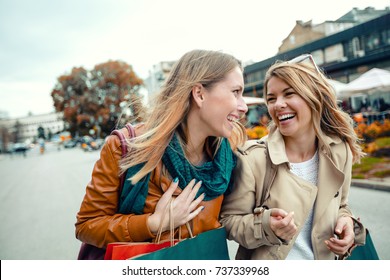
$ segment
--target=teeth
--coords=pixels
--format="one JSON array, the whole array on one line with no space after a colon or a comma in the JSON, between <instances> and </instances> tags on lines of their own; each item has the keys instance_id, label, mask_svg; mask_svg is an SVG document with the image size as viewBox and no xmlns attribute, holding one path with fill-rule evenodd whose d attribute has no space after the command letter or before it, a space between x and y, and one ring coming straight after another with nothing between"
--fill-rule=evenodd
<instances>
[{"instance_id":1,"label":"teeth","mask_svg":"<svg viewBox=\"0 0 390 280\"><path fill-rule=\"evenodd\" d=\"M230 116L228 116L227 119L232 122L238 122L238 119Z\"/></svg>"},{"instance_id":2,"label":"teeth","mask_svg":"<svg viewBox=\"0 0 390 280\"><path fill-rule=\"evenodd\" d=\"M284 114L286 115L282 115L278 116L279 121L280 120L283 120L294 117L296 115L292 114Z\"/></svg>"}]
</instances>

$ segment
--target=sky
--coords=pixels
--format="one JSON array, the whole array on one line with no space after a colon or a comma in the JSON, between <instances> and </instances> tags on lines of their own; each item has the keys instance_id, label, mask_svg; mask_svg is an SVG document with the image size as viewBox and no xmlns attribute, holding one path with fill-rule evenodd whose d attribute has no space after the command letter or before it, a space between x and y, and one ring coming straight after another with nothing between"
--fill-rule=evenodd
<instances>
[{"instance_id":1,"label":"sky","mask_svg":"<svg viewBox=\"0 0 390 280\"><path fill-rule=\"evenodd\" d=\"M133 69L140 78L146 79L150 70L161 61L171 61L179 59L184 53L193 49L206 49L223 51L232 54L244 62L257 62L276 55L278 48L293 28L297 20L307 21L311 20L316 23L337 19L355 7L362 9L371 6L377 9L383 9L390 4L390 0L328 0L324 1L294 0L275 0L269 1L251 0L63 0L0 0L0 115L5 112L11 118L23 117L30 113L35 115L49 113L54 111L50 94L59 76L70 73L73 67L82 67L91 71L95 65L112 60L120 60L132 65Z\"/></svg>"}]
</instances>

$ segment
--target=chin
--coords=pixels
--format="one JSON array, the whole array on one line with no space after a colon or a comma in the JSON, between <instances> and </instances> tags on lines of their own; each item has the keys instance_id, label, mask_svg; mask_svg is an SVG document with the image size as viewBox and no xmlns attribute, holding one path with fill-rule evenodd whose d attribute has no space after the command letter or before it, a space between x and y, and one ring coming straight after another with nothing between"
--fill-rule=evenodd
<instances>
[{"instance_id":1,"label":"chin","mask_svg":"<svg viewBox=\"0 0 390 280\"><path fill-rule=\"evenodd\" d=\"M221 131L216 132L212 135L209 136L218 137L229 138L231 136L232 132L225 129L222 131Z\"/></svg>"},{"instance_id":2,"label":"chin","mask_svg":"<svg viewBox=\"0 0 390 280\"><path fill-rule=\"evenodd\" d=\"M226 128L223 133L224 134L219 137L222 137L227 138L231 137L233 129L227 130Z\"/></svg>"},{"instance_id":3,"label":"chin","mask_svg":"<svg viewBox=\"0 0 390 280\"><path fill-rule=\"evenodd\" d=\"M295 132L287 131L280 130L280 133L285 137L292 137L301 135L301 133L297 132L299 133Z\"/></svg>"}]
</instances>

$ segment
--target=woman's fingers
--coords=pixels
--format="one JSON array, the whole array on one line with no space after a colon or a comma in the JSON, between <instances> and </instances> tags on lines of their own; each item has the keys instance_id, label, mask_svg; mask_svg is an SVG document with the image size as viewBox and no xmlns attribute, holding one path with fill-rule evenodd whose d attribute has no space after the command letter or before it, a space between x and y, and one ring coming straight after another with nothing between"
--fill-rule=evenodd
<instances>
[{"instance_id":1,"label":"woman's fingers","mask_svg":"<svg viewBox=\"0 0 390 280\"><path fill-rule=\"evenodd\" d=\"M166 191L164 195L166 195L170 197L172 197L173 193L174 193L178 186L179 179L177 178L175 178L171 183L169 188Z\"/></svg>"},{"instance_id":2,"label":"woman's fingers","mask_svg":"<svg viewBox=\"0 0 390 280\"><path fill-rule=\"evenodd\" d=\"M342 255L346 253L349 247L344 245L338 244L336 240L338 239L334 238L331 238L330 240L326 240L325 243L326 244L328 249L335 253L335 254Z\"/></svg>"},{"instance_id":3,"label":"woman's fingers","mask_svg":"<svg viewBox=\"0 0 390 280\"><path fill-rule=\"evenodd\" d=\"M202 182L200 181L196 182L194 178L179 195L174 201L173 208L174 213L175 225L181 225L191 220L199 214L203 207L198 207L200 203L201 203L205 196L206 195L202 194L197 198L195 198L201 186Z\"/></svg>"},{"instance_id":4,"label":"woman's fingers","mask_svg":"<svg viewBox=\"0 0 390 280\"><path fill-rule=\"evenodd\" d=\"M271 211L271 216L274 217L279 217L283 218L287 216L288 214L287 212L282 209L276 208L272 208Z\"/></svg>"},{"instance_id":5,"label":"woman's fingers","mask_svg":"<svg viewBox=\"0 0 390 280\"><path fill-rule=\"evenodd\" d=\"M199 189L199 182L196 184L195 185L196 181L195 179L192 179L188 184L182 191L178 197L179 198L184 201L191 200L196 196L192 195L193 194L193 190L195 189ZM192 199L191 198L192 196Z\"/></svg>"},{"instance_id":6,"label":"woman's fingers","mask_svg":"<svg viewBox=\"0 0 390 280\"><path fill-rule=\"evenodd\" d=\"M291 240L294 236L296 234L297 228L294 222L294 212L287 213L280 209L276 209L278 210L271 213L272 222L271 220L271 227L277 236L285 240Z\"/></svg>"},{"instance_id":7,"label":"woman's fingers","mask_svg":"<svg viewBox=\"0 0 390 280\"><path fill-rule=\"evenodd\" d=\"M198 207L194 212L193 210L187 217L187 219L183 224L190 221L196 217L204 208L204 206L202 206Z\"/></svg>"},{"instance_id":8,"label":"woman's fingers","mask_svg":"<svg viewBox=\"0 0 390 280\"><path fill-rule=\"evenodd\" d=\"M171 184L169 187L159 200L156 206L155 212L149 217L148 222L149 227L152 232L156 232L161 220L163 222L162 224L164 231L167 230L169 225L168 220L168 214L166 211L167 207L169 207L169 203L173 203L173 217L175 226L180 226L191 220L195 217L202 211L204 207L199 205L205 197L204 193L195 199L196 195L201 187L201 181L196 183L195 179L191 180L184 190L171 202L174 193L178 186L179 181L176 179L171 182Z\"/></svg>"},{"instance_id":9,"label":"woman's fingers","mask_svg":"<svg viewBox=\"0 0 390 280\"><path fill-rule=\"evenodd\" d=\"M189 204L193 203L192 202L195 198L201 186L202 182L203 181L199 181L194 185L196 186L193 186L191 191L188 196L187 199L186 203ZM188 189L188 186L187 187Z\"/></svg>"},{"instance_id":10,"label":"woman's fingers","mask_svg":"<svg viewBox=\"0 0 390 280\"><path fill-rule=\"evenodd\" d=\"M201 186L202 181L198 181L195 185L196 180L194 179L190 181L190 182L178 196L176 199L176 203L179 204L184 203L184 205L190 205L196 196Z\"/></svg>"},{"instance_id":11,"label":"woman's fingers","mask_svg":"<svg viewBox=\"0 0 390 280\"><path fill-rule=\"evenodd\" d=\"M286 229L285 234L285 239L288 240L292 240L295 235L297 231L297 226L296 228L295 224L293 224L288 228Z\"/></svg>"},{"instance_id":12,"label":"woman's fingers","mask_svg":"<svg viewBox=\"0 0 390 280\"><path fill-rule=\"evenodd\" d=\"M162 196L158 202L156 206L155 213L160 213L160 214L165 211L165 207L166 208L174 193L178 186L178 179L177 181L176 179L172 181L171 184L164 194Z\"/></svg>"},{"instance_id":13,"label":"woman's fingers","mask_svg":"<svg viewBox=\"0 0 390 280\"><path fill-rule=\"evenodd\" d=\"M192 201L189 207L189 211L191 212L202 202L205 197L205 194L204 193L202 194L196 199Z\"/></svg>"}]
</instances>

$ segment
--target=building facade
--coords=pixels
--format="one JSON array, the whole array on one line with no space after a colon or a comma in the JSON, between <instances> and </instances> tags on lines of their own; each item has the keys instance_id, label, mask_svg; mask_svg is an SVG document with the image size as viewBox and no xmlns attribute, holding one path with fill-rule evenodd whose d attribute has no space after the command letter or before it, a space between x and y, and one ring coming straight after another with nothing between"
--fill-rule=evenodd
<instances>
[{"instance_id":1,"label":"building facade","mask_svg":"<svg viewBox=\"0 0 390 280\"><path fill-rule=\"evenodd\" d=\"M1 142L2 150L6 150L6 147L11 143L30 143L35 142L38 138L38 128L42 127L44 136L47 140L50 136L58 133L64 131L65 127L65 124L63 120L63 112L57 113L50 113L46 114L34 115L13 119L0 119Z\"/></svg>"},{"instance_id":2,"label":"building facade","mask_svg":"<svg viewBox=\"0 0 390 280\"><path fill-rule=\"evenodd\" d=\"M318 28L311 31L311 35L307 37L307 42L303 44L303 39L296 43L297 47L291 48L291 36L298 37L299 32L308 32L304 27L298 28L296 25L288 38L284 40L280 50L286 50L270 58L247 66L244 70L245 82L245 87L244 94L248 96L262 97L263 81L267 70L276 60L288 60L304 53L311 53L317 63L324 71L327 76L335 80L345 83L352 81L367 71L373 68L380 68L390 70L390 8L380 11L379 16L370 9L369 12L370 16L363 17L363 13L358 13L354 10L339 19L333 30L342 30L335 33L325 30L330 29L329 22L324 23L327 27L323 26L322 31ZM353 21L346 21L351 16L350 13L360 15L360 21L356 20L353 26L344 30Z\"/></svg>"},{"instance_id":3,"label":"building facade","mask_svg":"<svg viewBox=\"0 0 390 280\"><path fill-rule=\"evenodd\" d=\"M176 61L163 61L153 66L153 69L149 71L149 75L147 79L146 78L144 82L148 93L148 97L150 97L157 93L167 78L172 68Z\"/></svg>"}]
</instances>

